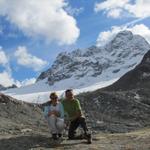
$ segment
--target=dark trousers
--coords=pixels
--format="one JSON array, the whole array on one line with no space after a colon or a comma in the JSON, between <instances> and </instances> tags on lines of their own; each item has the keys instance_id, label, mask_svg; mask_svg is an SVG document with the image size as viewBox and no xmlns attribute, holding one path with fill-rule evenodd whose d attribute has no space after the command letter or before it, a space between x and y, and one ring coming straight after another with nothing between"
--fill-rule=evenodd
<instances>
[{"instance_id":1,"label":"dark trousers","mask_svg":"<svg viewBox=\"0 0 150 150\"><path fill-rule=\"evenodd\" d=\"M69 137L70 138L74 137L75 133L75 131L79 126L80 125L84 131L85 134L87 134L88 129L86 124L85 119L84 117L80 117L72 121L71 122L69 126L68 138Z\"/></svg>"}]
</instances>

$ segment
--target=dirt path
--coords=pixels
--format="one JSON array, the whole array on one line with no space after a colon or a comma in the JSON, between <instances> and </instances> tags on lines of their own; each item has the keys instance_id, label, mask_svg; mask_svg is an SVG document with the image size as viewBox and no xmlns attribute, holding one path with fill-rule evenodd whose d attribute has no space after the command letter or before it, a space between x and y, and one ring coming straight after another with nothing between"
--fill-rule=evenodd
<instances>
[{"instance_id":1,"label":"dirt path","mask_svg":"<svg viewBox=\"0 0 150 150\"><path fill-rule=\"evenodd\" d=\"M29 133L25 135L0 135L0 150L48 150L52 149L61 150L77 150L81 149L86 150L150 150L150 129L145 129L138 131L129 133L119 134L111 134L101 133L94 135L92 144L88 145L85 140L67 140L65 137L64 140L60 145L54 146L51 144L51 140L49 136L48 135L38 134Z\"/></svg>"}]
</instances>

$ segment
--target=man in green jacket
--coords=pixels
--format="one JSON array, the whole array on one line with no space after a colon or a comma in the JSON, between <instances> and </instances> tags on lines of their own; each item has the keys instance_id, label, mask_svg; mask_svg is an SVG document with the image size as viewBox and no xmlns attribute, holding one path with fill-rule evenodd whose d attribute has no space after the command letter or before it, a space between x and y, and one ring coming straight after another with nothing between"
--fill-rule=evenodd
<instances>
[{"instance_id":1,"label":"man in green jacket","mask_svg":"<svg viewBox=\"0 0 150 150\"><path fill-rule=\"evenodd\" d=\"M64 110L68 117L70 122L68 134L68 138L70 139L74 139L75 137L75 131L78 127L79 125L83 128L85 137L87 138L89 144L90 142L91 144L91 134L88 133L88 129L85 121L85 117L83 116L81 106L79 100L74 98L73 90L71 89L69 89L65 91L65 97L66 97L62 102L64 109Z\"/></svg>"}]
</instances>

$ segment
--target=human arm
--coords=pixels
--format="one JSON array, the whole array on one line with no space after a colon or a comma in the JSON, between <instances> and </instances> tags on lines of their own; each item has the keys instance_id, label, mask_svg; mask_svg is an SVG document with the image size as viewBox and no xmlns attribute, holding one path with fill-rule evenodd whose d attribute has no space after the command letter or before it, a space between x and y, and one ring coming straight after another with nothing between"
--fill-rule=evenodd
<instances>
[{"instance_id":1,"label":"human arm","mask_svg":"<svg viewBox=\"0 0 150 150\"><path fill-rule=\"evenodd\" d=\"M44 108L44 116L47 117L48 117L49 109L48 105L47 107L46 105Z\"/></svg>"},{"instance_id":2,"label":"human arm","mask_svg":"<svg viewBox=\"0 0 150 150\"><path fill-rule=\"evenodd\" d=\"M75 111L74 117L73 115L70 119L70 121L71 121L75 120L80 117L82 116L82 111L81 106L79 100L76 99L75 104L75 109L74 107Z\"/></svg>"},{"instance_id":3,"label":"human arm","mask_svg":"<svg viewBox=\"0 0 150 150\"><path fill-rule=\"evenodd\" d=\"M59 106L60 106L60 117L63 118L64 118L64 108L61 102Z\"/></svg>"}]
</instances>

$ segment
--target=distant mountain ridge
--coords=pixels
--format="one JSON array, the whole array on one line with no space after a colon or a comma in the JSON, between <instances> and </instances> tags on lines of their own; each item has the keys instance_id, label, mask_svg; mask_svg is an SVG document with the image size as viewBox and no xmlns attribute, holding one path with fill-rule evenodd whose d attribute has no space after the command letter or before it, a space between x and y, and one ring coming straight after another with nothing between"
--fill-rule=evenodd
<instances>
[{"instance_id":1,"label":"distant mountain ridge","mask_svg":"<svg viewBox=\"0 0 150 150\"><path fill-rule=\"evenodd\" d=\"M4 87L4 86L0 84L0 91L2 91L13 88L17 88L18 87L14 84L10 85L12 86Z\"/></svg>"},{"instance_id":2,"label":"distant mountain ridge","mask_svg":"<svg viewBox=\"0 0 150 150\"><path fill-rule=\"evenodd\" d=\"M50 68L44 72L43 71L37 79L37 83L38 82L43 80L51 86L57 84L57 83L66 84L66 87L78 88L79 87L85 87L101 81L106 81L112 79L121 77L122 75L135 67L141 60L144 55L150 48L150 46L146 40L142 37L138 35L133 35L132 32L128 31L121 31L115 36L113 40L108 43L105 47L100 47L92 46L86 49L78 49L71 52L63 52L59 54L54 62Z\"/></svg>"}]
</instances>

